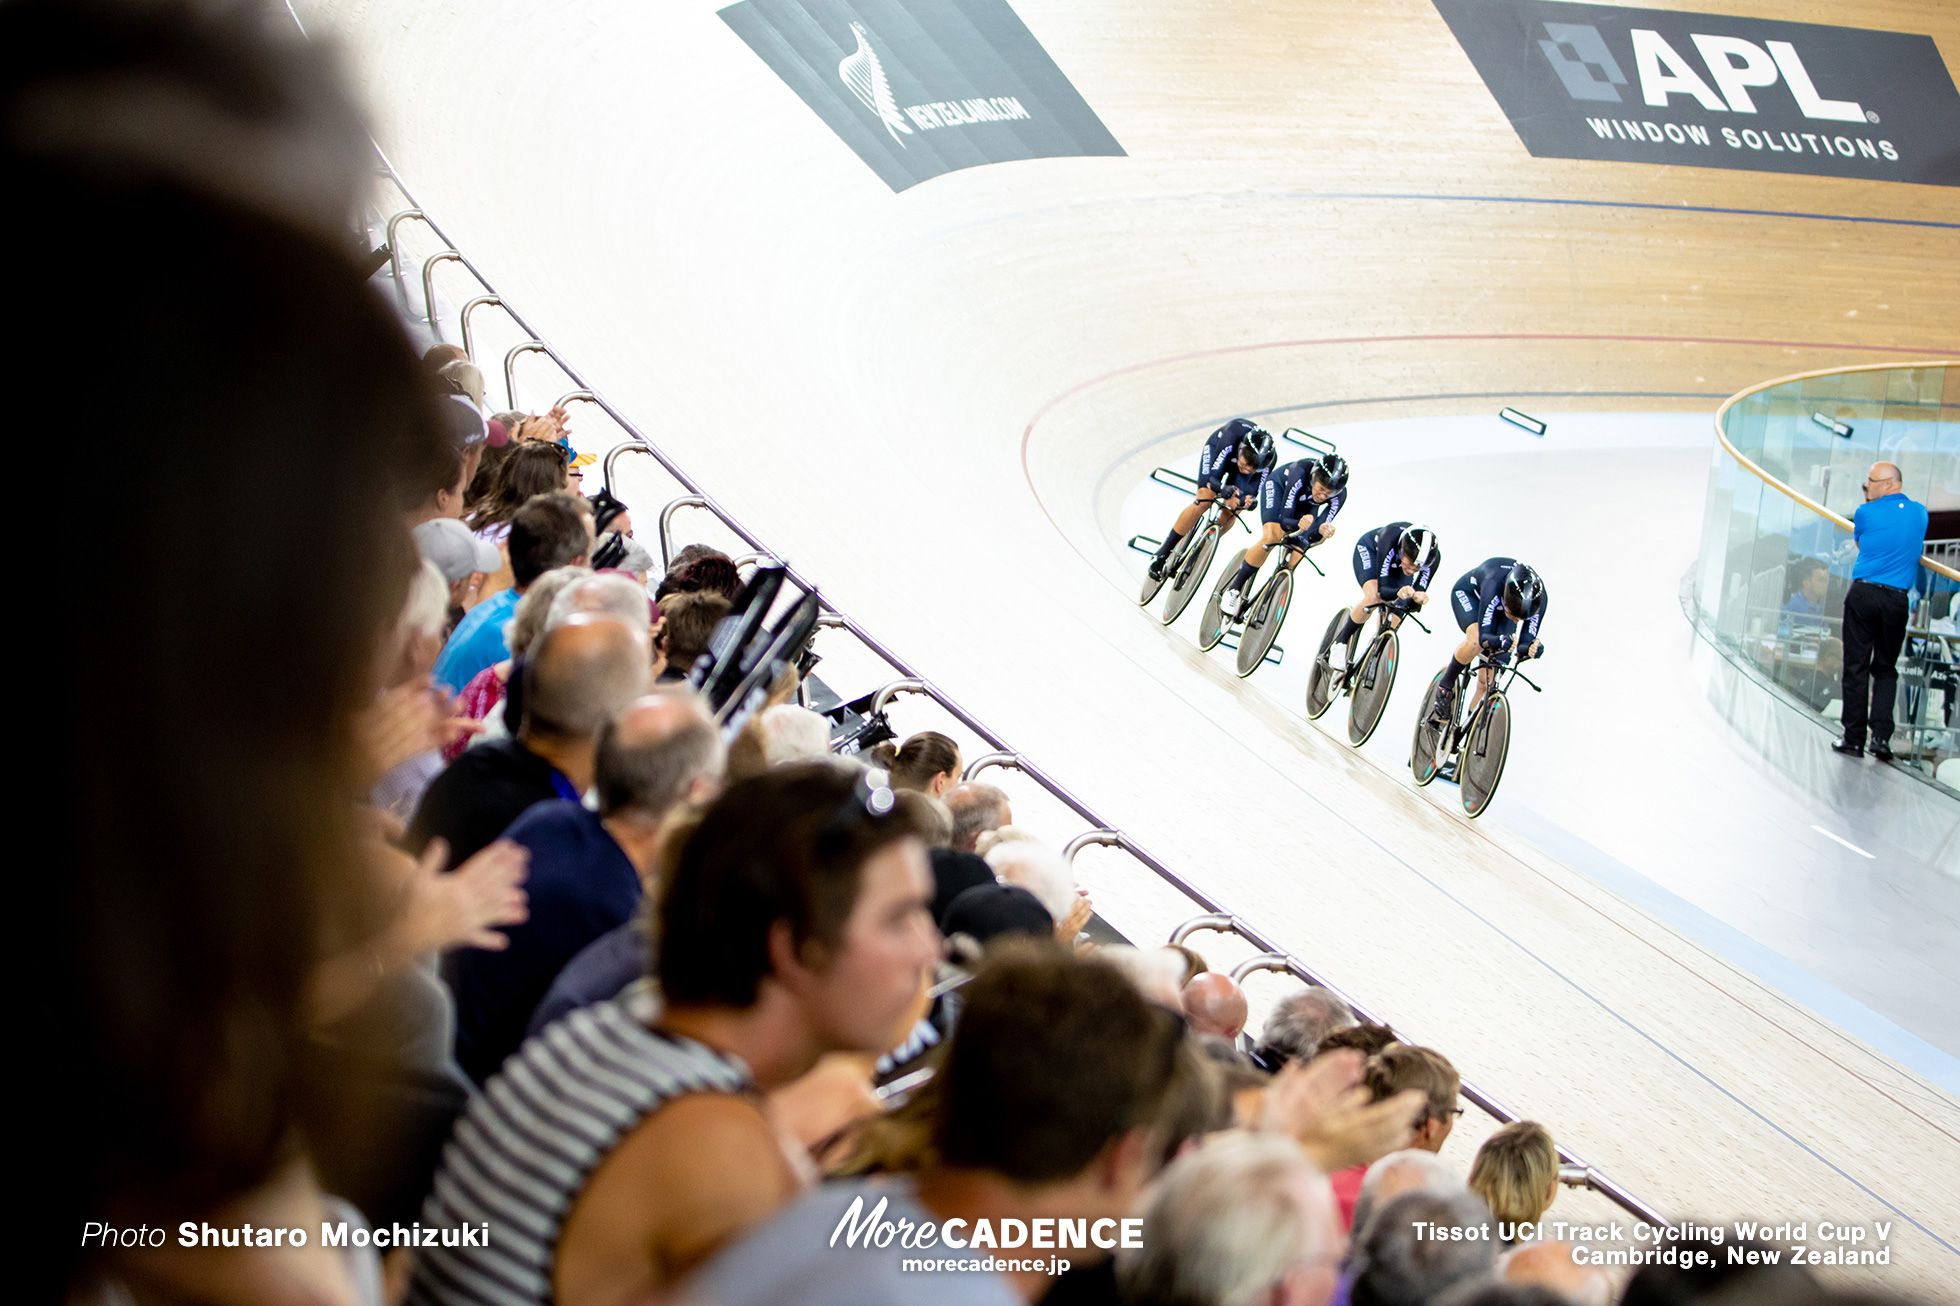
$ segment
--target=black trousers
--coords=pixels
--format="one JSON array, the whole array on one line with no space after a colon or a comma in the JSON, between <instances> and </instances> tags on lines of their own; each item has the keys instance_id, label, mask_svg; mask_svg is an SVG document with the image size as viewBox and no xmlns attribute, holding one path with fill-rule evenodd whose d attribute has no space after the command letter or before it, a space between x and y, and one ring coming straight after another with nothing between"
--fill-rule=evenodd
<instances>
[{"instance_id":1,"label":"black trousers","mask_svg":"<svg viewBox=\"0 0 1960 1306\"><path fill-rule=\"evenodd\" d=\"M1896 660L1901 649L1908 618L1908 598L1905 592L1854 580L1846 596L1843 620L1842 725L1845 739L1861 745L1866 739L1868 718L1873 745L1890 745L1897 683Z\"/></svg>"}]
</instances>

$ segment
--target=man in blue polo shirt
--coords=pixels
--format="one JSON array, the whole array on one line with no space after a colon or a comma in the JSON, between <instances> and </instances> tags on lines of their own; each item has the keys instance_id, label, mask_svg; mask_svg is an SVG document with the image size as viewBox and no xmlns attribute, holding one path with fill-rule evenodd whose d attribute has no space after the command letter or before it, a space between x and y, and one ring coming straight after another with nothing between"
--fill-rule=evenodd
<instances>
[{"instance_id":1,"label":"man in blue polo shirt","mask_svg":"<svg viewBox=\"0 0 1960 1306\"><path fill-rule=\"evenodd\" d=\"M1853 534L1858 554L1843 610L1843 737L1832 746L1835 752L1852 757L1863 757L1869 721L1872 756L1890 762L1897 675L1895 666L1907 625L1910 592L1916 584L1928 521L1928 509L1903 495L1900 469L1895 464L1880 461L1871 467L1863 489L1867 502L1854 513Z\"/></svg>"}]
</instances>

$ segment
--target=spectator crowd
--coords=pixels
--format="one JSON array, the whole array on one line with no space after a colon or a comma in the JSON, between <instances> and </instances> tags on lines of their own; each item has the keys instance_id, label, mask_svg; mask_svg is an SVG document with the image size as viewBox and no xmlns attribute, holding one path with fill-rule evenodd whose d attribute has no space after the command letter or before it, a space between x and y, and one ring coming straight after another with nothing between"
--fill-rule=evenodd
<instances>
[{"instance_id":1,"label":"spectator crowd","mask_svg":"<svg viewBox=\"0 0 1960 1306\"><path fill-rule=\"evenodd\" d=\"M728 556L694 545L663 567L637 541L627 505L586 487L567 414L487 413L480 371L453 346L418 356L347 235L370 159L362 121L317 50L281 38L254 6L18 0L0 7L0 144L12 190L67 216L51 233L13 211L19 292L40 322L26 364L89 402L86 436L100 458L82 564L124 582L118 603L65 585L70 651L44 663L65 722L50 980L26 1020L53 1050L31 1066L37 1125L23 1185L45 1208L32 1300L360 1304L1120 1302L1139 1306L1691 1303L1725 1286L1788 1302L1830 1299L1800 1272L1697 1276L1652 1266L1616 1283L1535 1234L1560 1185L1552 1135L1530 1121L1499 1128L1464 1175L1437 1156L1462 1113L1455 1067L1313 986L1284 998L1253 1034L1241 986L1188 950L1113 942L1060 854L1016 825L1008 793L968 780L956 741L924 731L881 753L842 758L790 672L731 738L687 682L743 585ZM900 1247L835 1247L839 1221L879 1203L891 1222L1134 1228L1136 1237L996 1269L904 1269ZM117 369L78 350L111 288L126 287Z\"/></svg>"}]
</instances>

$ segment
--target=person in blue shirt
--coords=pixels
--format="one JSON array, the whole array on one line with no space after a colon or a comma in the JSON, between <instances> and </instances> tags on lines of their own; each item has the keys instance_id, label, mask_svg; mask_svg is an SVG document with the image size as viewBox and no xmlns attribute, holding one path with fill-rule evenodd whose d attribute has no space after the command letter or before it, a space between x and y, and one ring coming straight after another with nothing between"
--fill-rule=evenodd
<instances>
[{"instance_id":1,"label":"person in blue shirt","mask_svg":"<svg viewBox=\"0 0 1960 1306\"><path fill-rule=\"evenodd\" d=\"M1807 629L1818 634L1827 628L1824 607L1830 575L1827 565L1815 558L1804 558L1791 565L1790 570L1797 584L1781 609L1791 633Z\"/></svg>"},{"instance_id":2,"label":"person in blue shirt","mask_svg":"<svg viewBox=\"0 0 1960 1306\"><path fill-rule=\"evenodd\" d=\"M1228 517L1257 499L1261 482L1276 462L1276 447L1272 435L1246 417L1230 419L1209 437L1200 455L1196 498L1180 512L1149 567L1150 578L1161 581L1171 553L1196 524L1206 505L1223 493L1226 499L1224 507Z\"/></svg>"},{"instance_id":3,"label":"person in blue shirt","mask_svg":"<svg viewBox=\"0 0 1960 1306\"><path fill-rule=\"evenodd\" d=\"M559 567L585 563L592 540L583 516L570 503L542 494L523 505L511 519L508 543L514 586L478 603L457 623L431 673L432 683L450 694L459 693L479 672L511 656L505 632L520 597L541 574Z\"/></svg>"},{"instance_id":4,"label":"person in blue shirt","mask_svg":"<svg viewBox=\"0 0 1960 1306\"><path fill-rule=\"evenodd\" d=\"M1903 495L1900 469L1891 462L1879 462L1872 465L1863 487L1866 500L1853 517L1853 537L1858 553L1845 603L1843 625L1842 720L1843 736L1831 746L1843 756L1863 757L1869 728L1872 756L1890 762L1897 680L1896 661L1904 639L1911 592L1917 582L1928 521L1928 509Z\"/></svg>"},{"instance_id":5,"label":"person in blue shirt","mask_svg":"<svg viewBox=\"0 0 1960 1306\"><path fill-rule=\"evenodd\" d=\"M1222 597L1221 611L1227 620L1238 620L1244 604L1244 593L1272 548L1284 544L1288 551L1285 565L1293 567L1308 549L1335 534L1333 521L1345 503L1350 471L1345 459L1331 452L1321 457L1302 459L1269 471L1260 489L1262 533L1259 540L1249 547L1235 577Z\"/></svg>"}]
</instances>

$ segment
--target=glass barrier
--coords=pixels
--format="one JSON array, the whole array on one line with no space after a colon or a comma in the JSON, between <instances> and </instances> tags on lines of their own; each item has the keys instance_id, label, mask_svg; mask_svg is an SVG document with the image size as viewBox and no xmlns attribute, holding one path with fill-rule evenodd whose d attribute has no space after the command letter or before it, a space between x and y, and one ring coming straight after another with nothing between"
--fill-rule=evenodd
<instances>
[{"instance_id":1,"label":"glass barrier","mask_svg":"<svg viewBox=\"0 0 1960 1306\"><path fill-rule=\"evenodd\" d=\"M1755 680L1812 717L1835 726L1841 714L1842 612L1856 554L1848 520L1864 500L1863 483L1871 463L1883 460L1899 465L1906 495L1929 508L1928 555L1910 599L1908 634L1900 657L1893 749L1899 764L1960 791L1960 729L1955 722L1956 665L1960 665L1960 630L1956 630L1960 525L1960 364L1862 368L1789 378L1736 396L1716 416L1724 441L1715 444L1701 548L1692 583L1694 618L1704 637Z\"/></svg>"}]
</instances>

